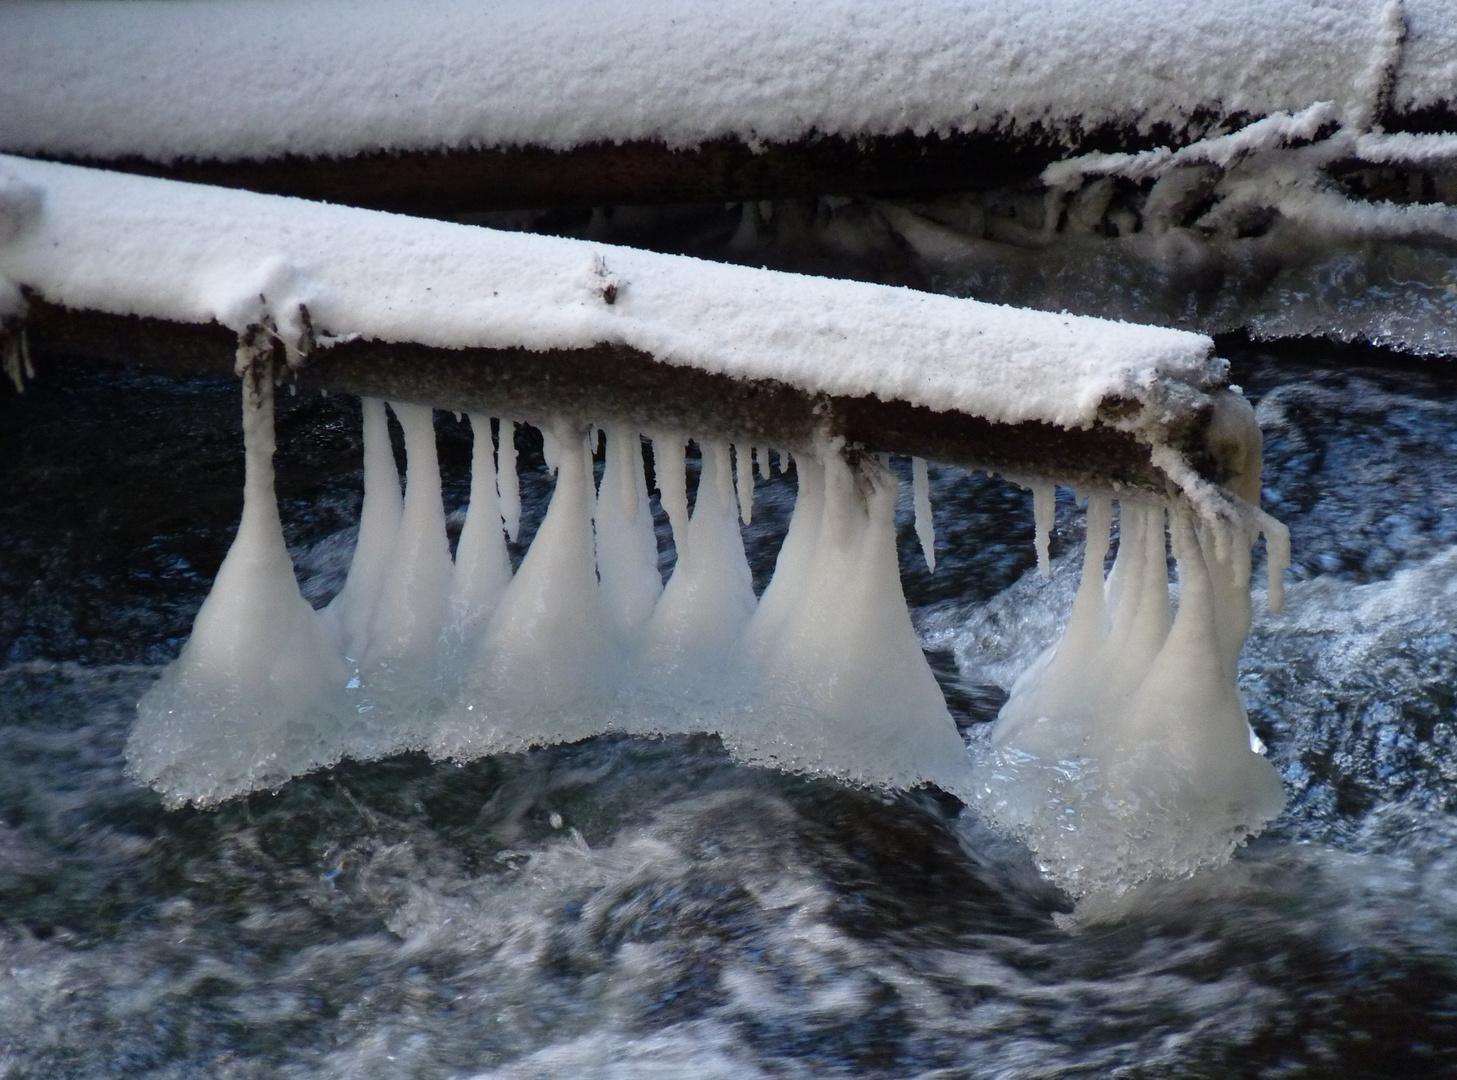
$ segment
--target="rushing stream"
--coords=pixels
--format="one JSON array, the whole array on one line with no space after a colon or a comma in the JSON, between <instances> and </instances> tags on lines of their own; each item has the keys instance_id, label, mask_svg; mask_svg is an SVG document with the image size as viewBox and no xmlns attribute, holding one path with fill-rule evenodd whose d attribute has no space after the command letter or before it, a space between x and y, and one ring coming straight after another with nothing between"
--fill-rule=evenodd
<instances>
[{"instance_id":1,"label":"rushing stream","mask_svg":"<svg viewBox=\"0 0 1457 1080\"><path fill-rule=\"evenodd\" d=\"M935 791L891 796L735 765L713 737L603 738L456 765L407 756L327 770L207 812L173 811L123 777L122 751L138 698L181 645L235 529L243 480L236 385L48 364L24 397L0 396L0 1076L11 1078L638 1077L1431 1076L1457 1073L1457 486L1457 383L1442 366L1391 363L1379 353L1224 343L1266 433L1266 506L1291 526L1296 558L1285 612L1258 615L1240 670L1252 722L1284 776L1290 808L1228 867L1182 882L1144 887L1117 907L1081 913L1040 878L1030 856ZM973 738L996 713L1011 678L1064 624L1081 557L1080 511L1060 492L1053 580L1035 577L1030 495L1001 481L932 465L939 566L928 574L911 523L909 482L902 486L899 544L907 596L959 725ZM358 408L352 400L280 395L278 479L284 525L306 596L320 604L343 582L360 495ZM746 547L761 589L793 506L793 475L760 486ZM436 415L448 509L458 530L469 478L470 426ZM521 555L551 493L538 442L525 434Z\"/></svg>"}]
</instances>

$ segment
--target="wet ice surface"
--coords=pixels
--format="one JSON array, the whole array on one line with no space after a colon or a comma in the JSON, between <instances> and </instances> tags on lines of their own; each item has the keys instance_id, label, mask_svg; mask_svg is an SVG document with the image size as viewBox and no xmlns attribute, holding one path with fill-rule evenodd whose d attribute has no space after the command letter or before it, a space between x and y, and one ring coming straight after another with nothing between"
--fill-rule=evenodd
<instances>
[{"instance_id":1,"label":"wet ice surface","mask_svg":"<svg viewBox=\"0 0 1457 1080\"><path fill-rule=\"evenodd\" d=\"M241 480L235 385L129 379L121 387L79 370L0 403L0 588L0 1064L12 1077L935 1076L1433 1076L1457 1065L1457 869L1451 857L1457 571L1448 449L1457 384L1397 369L1338 374L1246 353L1237 371L1267 419L1270 497L1294 531L1298 569L1286 616L1258 616L1241 671L1252 720L1286 779L1292 809L1225 870L1147 889L1110 917L1066 930L1067 902L1040 882L1027 854L928 792L892 798L734 765L713 738L604 738L454 767L411 756L329 770L209 812L169 811L123 778L121 752L136 700L184 636L234 530ZM1070 601L1082 531L1061 496L1051 583L1032 576L1030 494L932 465L939 570L926 574L903 488L899 535L906 587L960 721L974 734L996 711L1012 661L1058 632ZM339 587L359 495L357 430L346 402L279 396L279 481L285 527L313 599ZM746 539L761 588L793 499L788 482L760 488ZM445 415L437 419L449 509L464 504L469 436ZM528 542L551 483L528 467L521 543ZM966 663L969 634L1004 662Z\"/></svg>"}]
</instances>

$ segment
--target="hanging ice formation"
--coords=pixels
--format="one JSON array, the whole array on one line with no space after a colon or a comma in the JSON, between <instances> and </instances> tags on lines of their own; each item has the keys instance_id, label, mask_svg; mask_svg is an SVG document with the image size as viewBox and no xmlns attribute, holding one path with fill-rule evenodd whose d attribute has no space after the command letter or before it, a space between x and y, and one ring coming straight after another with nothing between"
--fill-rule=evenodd
<instances>
[{"instance_id":1,"label":"hanging ice formation","mask_svg":"<svg viewBox=\"0 0 1457 1080\"><path fill-rule=\"evenodd\" d=\"M255 356L244 378L247 487L242 525L186 648L142 703L129 747L130 770L175 803L209 804L347 757L370 758L414 748L442 757L464 758L619 730L647 733L717 731L742 759L881 785L953 784L968 777L966 753L915 636L899 583L894 531L895 477L870 457L853 464L830 442L795 453L801 491L773 582L762 601L755 596L739 526L752 500L751 455L724 442L696 439L703 470L689 514L684 437L669 433L652 436L656 480L676 538L678 561L664 587L648 501L641 434L625 426L608 426L602 482L596 487L588 430L558 420L542 433L557 479L550 505L518 570L510 570L504 515L517 505L512 423L500 422L498 451L489 419L474 414L471 499L453 563L449 552L430 409L391 403L406 440L406 478L403 499L383 401L363 401L365 492L355 556L342 591L322 612L314 612L297 592L272 488L272 370Z\"/></svg>"},{"instance_id":2,"label":"hanging ice formation","mask_svg":"<svg viewBox=\"0 0 1457 1080\"><path fill-rule=\"evenodd\" d=\"M208 804L347 757L372 758L412 748L455 760L622 730L629 733L716 732L740 760L880 786L941 785L1029 843L1047 871L1073 893L1123 887L1143 877L1184 873L1220 860L1282 808L1281 782L1250 731L1236 688L1237 658L1250 622L1250 548L1262 529L1270 552L1272 602L1277 602L1285 532L1250 504L1258 494L1259 435L1243 403L1217 414L1208 436L1238 473L1227 492L1203 491L1203 503L1125 496L1117 502L1118 548L1111 574L1103 575L1115 505L1107 494L1090 496L1082 580L1065 634L1017 680L995 726L967 752L918 642L900 586L894 516L899 482L882 461L827 438L792 452L799 493L770 585L756 599L740 528L750 515L755 460L765 474L769 454L697 438L701 473L690 515L683 435L651 435L654 475L678 554L665 587L649 507L642 434L623 424L597 429L557 419L542 431L556 487L533 541L513 575L506 539L519 517L513 423L473 414L472 496L453 561L449 550L430 408L390 404L403 430L407 461L403 499L383 401L363 401L365 489L357 547L344 588L322 613L310 609L295 584L272 486L272 377L261 348L241 345L247 476L243 522L185 649L142 702L128 750L131 772L175 802ZM929 565L935 556L926 465L912 461L914 518ZM1053 486L1033 481L1038 562L1047 567ZM1165 522L1179 572L1179 604L1170 612ZM594 442L606 436L601 484L594 482Z\"/></svg>"},{"instance_id":3,"label":"hanging ice formation","mask_svg":"<svg viewBox=\"0 0 1457 1080\"><path fill-rule=\"evenodd\" d=\"M1118 503L1119 545L1111 573L1103 578L1113 506L1106 495L1089 498L1082 578L1065 633L1015 683L976 765L977 780L965 796L985 817L1027 841L1043 870L1074 894L1121 890L1150 876L1183 876L1220 861L1281 811L1284 801L1280 779L1250 728L1236 685L1238 657L1250 624L1250 550L1258 528L1265 532L1269 554L1272 603L1279 604L1276 584L1288 560L1288 533L1262 514L1214 523L1197 520L1189 507L1125 499ZM1177 612L1171 615L1167 571L1167 535L1171 535L1180 588Z\"/></svg>"},{"instance_id":4,"label":"hanging ice formation","mask_svg":"<svg viewBox=\"0 0 1457 1080\"><path fill-rule=\"evenodd\" d=\"M349 717L346 665L328 621L301 596L283 537L273 481L274 430L271 349L248 334L239 345L238 365L242 375L245 458L244 508L239 528L181 654L140 702L138 718L127 747L129 773L163 792L172 801L214 802L238 793L279 784L302 771L337 760L339 735ZM362 544L365 559L375 554Z\"/></svg>"},{"instance_id":5,"label":"hanging ice formation","mask_svg":"<svg viewBox=\"0 0 1457 1080\"><path fill-rule=\"evenodd\" d=\"M857 781L908 787L926 779L952 789L965 780L964 748L913 630L899 581L894 522L897 481L871 458L853 470L835 446L823 446L817 455L796 455L800 494L772 581L746 629L742 669L754 688L744 718L723 732L727 742L746 760L829 773Z\"/></svg>"}]
</instances>

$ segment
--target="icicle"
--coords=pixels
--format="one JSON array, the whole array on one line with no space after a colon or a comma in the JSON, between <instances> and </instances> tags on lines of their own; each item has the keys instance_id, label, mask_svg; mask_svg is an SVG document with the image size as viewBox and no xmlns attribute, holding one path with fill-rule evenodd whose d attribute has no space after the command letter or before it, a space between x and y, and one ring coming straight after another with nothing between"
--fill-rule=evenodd
<instances>
[{"instance_id":1,"label":"icicle","mask_svg":"<svg viewBox=\"0 0 1457 1080\"><path fill-rule=\"evenodd\" d=\"M1167 637L1170 623L1165 515L1164 507L1125 500L1120 502L1120 548L1108 590L1111 625L1108 640L1098 664L1103 674L1097 688L1101 709L1120 702L1142 682Z\"/></svg>"},{"instance_id":2,"label":"icicle","mask_svg":"<svg viewBox=\"0 0 1457 1080\"><path fill-rule=\"evenodd\" d=\"M655 478L660 495L661 505L668 516L678 559L683 557L689 542L688 533L689 520L686 491L685 438L678 433L664 432L652 435Z\"/></svg>"},{"instance_id":3,"label":"icicle","mask_svg":"<svg viewBox=\"0 0 1457 1080\"><path fill-rule=\"evenodd\" d=\"M646 630L642 667L654 684L693 705L714 704L721 699L731 679L741 634L756 605L751 575L744 551L735 502L729 445L700 440L702 467L694 509L687 528L687 542Z\"/></svg>"},{"instance_id":4,"label":"icicle","mask_svg":"<svg viewBox=\"0 0 1457 1080\"><path fill-rule=\"evenodd\" d=\"M1267 575L1267 609L1271 612L1279 612L1283 607L1285 598L1284 583L1284 573L1289 569L1291 561L1290 533L1288 527L1263 511L1255 510L1260 530L1266 541Z\"/></svg>"},{"instance_id":5,"label":"icicle","mask_svg":"<svg viewBox=\"0 0 1457 1080\"><path fill-rule=\"evenodd\" d=\"M1250 592L1251 564L1251 536L1242 544L1233 543L1228 537L1229 529L1220 527L1222 523L1199 523L1191 526L1198 545L1200 560L1206 568L1212 592L1212 610L1219 656L1228 682L1233 685L1237 682L1239 654L1250 627L1252 616Z\"/></svg>"},{"instance_id":6,"label":"icicle","mask_svg":"<svg viewBox=\"0 0 1457 1080\"><path fill-rule=\"evenodd\" d=\"M469 642L481 631L497 604L512 575L497 491L497 468L490 423L487 417L471 413L473 443L470 500L465 521L458 542L451 588L451 629L459 640Z\"/></svg>"},{"instance_id":7,"label":"icicle","mask_svg":"<svg viewBox=\"0 0 1457 1080\"><path fill-rule=\"evenodd\" d=\"M1013 744L1019 750L1052 760L1080 756L1090 714L1096 714L1101 703L1096 687L1101 685L1105 674L1101 667L1103 649L1109 634L1103 571L1111 525L1111 502L1106 496L1093 496L1088 503L1086 543L1082 575L1069 623L1062 637L1018 679L992 730L992 743L997 746Z\"/></svg>"},{"instance_id":8,"label":"icicle","mask_svg":"<svg viewBox=\"0 0 1457 1080\"><path fill-rule=\"evenodd\" d=\"M1034 520L1036 533L1035 541L1039 574L1044 578L1051 577L1050 554L1050 536L1054 524L1055 502L1055 489L1052 484L1044 481L1033 481L1031 485L1034 501Z\"/></svg>"},{"instance_id":9,"label":"icicle","mask_svg":"<svg viewBox=\"0 0 1457 1080\"><path fill-rule=\"evenodd\" d=\"M1181 810L1218 833L1256 828L1279 813L1285 803L1277 771L1250 748L1247 718L1239 696L1218 604L1236 582L1220 579L1220 566L1210 567L1188 511L1182 508L1173 517L1174 549L1180 576L1180 606L1168 636L1148 674L1124 710L1090 735L1090 753L1104 765L1108 792L1148 790L1178 793Z\"/></svg>"},{"instance_id":10,"label":"icicle","mask_svg":"<svg viewBox=\"0 0 1457 1080\"><path fill-rule=\"evenodd\" d=\"M768 480L770 474L767 459L767 449L759 446L752 446L750 452L753 470L760 479Z\"/></svg>"},{"instance_id":11,"label":"icicle","mask_svg":"<svg viewBox=\"0 0 1457 1080\"><path fill-rule=\"evenodd\" d=\"M388 564L390 553L402 516L400 480L390 439L384 401L365 397L361 402L363 418L364 470L364 491L357 542L346 581L340 592L324 611L325 618L338 634L343 654L357 662L363 659L370 627Z\"/></svg>"},{"instance_id":12,"label":"icicle","mask_svg":"<svg viewBox=\"0 0 1457 1080\"><path fill-rule=\"evenodd\" d=\"M509 539L514 542L518 537L521 513L521 506L515 437L516 423L502 418L499 422L499 447L497 457L497 490L506 533Z\"/></svg>"},{"instance_id":13,"label":"icicle","mask_svg":"<svg viewBox=\"0 0 1457 1080\"><path fill-rule=\"evenodd\" d=\"M243 369L243 422L246 468L243 515L236 535L181 654L143 698L127 748L129 774L161 791L169 804L209 804L258 787L280 784L292 776L336 759L340 728L350 712L344 689L348 674L326 622L300 595L283 535L274 488L273 380L270 352L252 351L246 339L240 346L239 366Z\"/></svg>"},{"instance_id":14,"label":"icicle","mask_svg":"<svg viewBox=\"0 0 1457 1080\"><path fill-rule=\"evenodd\" d=\"M583 430L558 421L550 435L559 452L556 487L547 512L518 571L503 594L479 647L477 668L463 690L461 702L432 744L433 754L458 756L582 738L600 731L599 714L619 678L622 665L616 637L602 602L592 549L593 469Z\"/></svg>"},{"instance_id":15,"label":"icicle","mask_svg":"<svg viewBox=\"0 0 1457 1080\"><path fill-rule=\"evenodd\" d=\"M897 486L894 476L866 459L858 478L833 445L817 454L823 470L822 512L808 559L801 549L781 554L781 570L796 574L769 619L753 629L772 640L751 642L763 657L763 703L726 736L736 753L749 760L832 774L863 783L908 787L927 780L947 786L966 780L966 752L913 630L900 584L894 525ZM813 507L810 459L796 454L805 506L797 505L791 533L800 526L802 509Z\"/></svg>"},{"instance_id":16,"label":"icicle","mask_svg":"<svg viewBox=\"0 0 1457 1080\"><path fill-rule=\"evenodd\" d=\"M407 460L403 515L392 545L373 618L362 668L393 667L392 680L428 678L434 674L436 652L446 613L453 572L446 529L432 409L426 406L390 403L403 429Z\"/></svg>"},{"instance_id":17,"label":"icicle","mask_svg":"<svg viewBox=\"0 0 1457 1080\"><path fill-rule=\"evenodd\" d=\"M733 481L741 523L748 526L751 522L754 496L752 467L747 464L744 457L745 447L730 446L734 461L733 470Z\"/></svg>"},{"instance_id":18,"label":"icicle","mask_svg":"<svg viewBox=\"0 0 1457 1080\"><path fill-rule=\"evenodd\" d=\"M621 630L635 635L651 615L663 588L657 562L657 547L644 474L641 436L631 429L620 425L607 429L607 457L595 512L596 554L603 599L608 611Z\"/></svg>"},{"instance_id":19,"label":"icicle","mask_svg":"<svg viewBox=\"0 0 1457 1080\"><path fill-rule=\"evenodd\" d=\"M912 457L913 497L915 528L928 570L934 573L936 561L935 548L935 533L933 515L929 492L929 479L926 461L920 457Z\"/></svg>"},{"instance_id":20,"label":"icicle","mask_svg":"<svg viewBox=\"0 0 1457 1080\"><path fill-rule=\"evenodd\" d=\"M825 469L812 458L806 458L799 471L797 496L788 531L778 554L773 575L744 634L742 666L751 680L758 681L764 678L762 669L769 663L771 651L778 643L784 627L802 604L809 584L824 515Z\"/></svg>"}]
</instances>

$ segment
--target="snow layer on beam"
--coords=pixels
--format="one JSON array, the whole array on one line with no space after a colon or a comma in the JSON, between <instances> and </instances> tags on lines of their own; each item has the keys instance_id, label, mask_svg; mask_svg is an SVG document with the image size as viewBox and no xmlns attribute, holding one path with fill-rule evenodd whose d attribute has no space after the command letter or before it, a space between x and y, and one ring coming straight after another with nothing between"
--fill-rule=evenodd
<instances>
[{"instance_id":1,"label":"snow layer on beam","mask_svg":"<svg viewBox=\"0 0 1457 1080\"><path fill-rule=\"evenodd\" d=\"M81 3L12 2L0 6L0 149L45 155L243 158L531 144L562 149L598 141L660 140L678 148L729 135L772 143L818 133L850 136L986 130L1005 122L1174 124L1177 128L1200 106L1221 114L1293 112L1319 101L1334 101L1347 116L1364 114L1391 59L1390 0L1032 0L1012 4L970 0L716 0L495 0L116 0ZM1457 79L1457 0L1405 0L1403 19L1410 31L1392 101L1403 108L1450 100Z\"/></svg>"},{"instance_id":2,"label":"snow layer on beam","mask_svg":"<svg viewBox=\"0 0 1457 1080\"><path fill-rule=\"evenodd\" d=\"M1042 420L1069 427L1089 426L1110 394L1154 401L1171 382L1207 386L1225 374L1208 338L1180 331L1004 307L904 289L745 268L580 241L503 232L272 196L0 156L0 225L0 275L70 308L244 328L269 313L284 329L306 303L315 326L329 333L442 347L520 347L541 350L620 342L664 361L743 378L780 380L811 392L897 399L939 410L959 410L1004 422Z\"/></svg>"}]
</instances>

